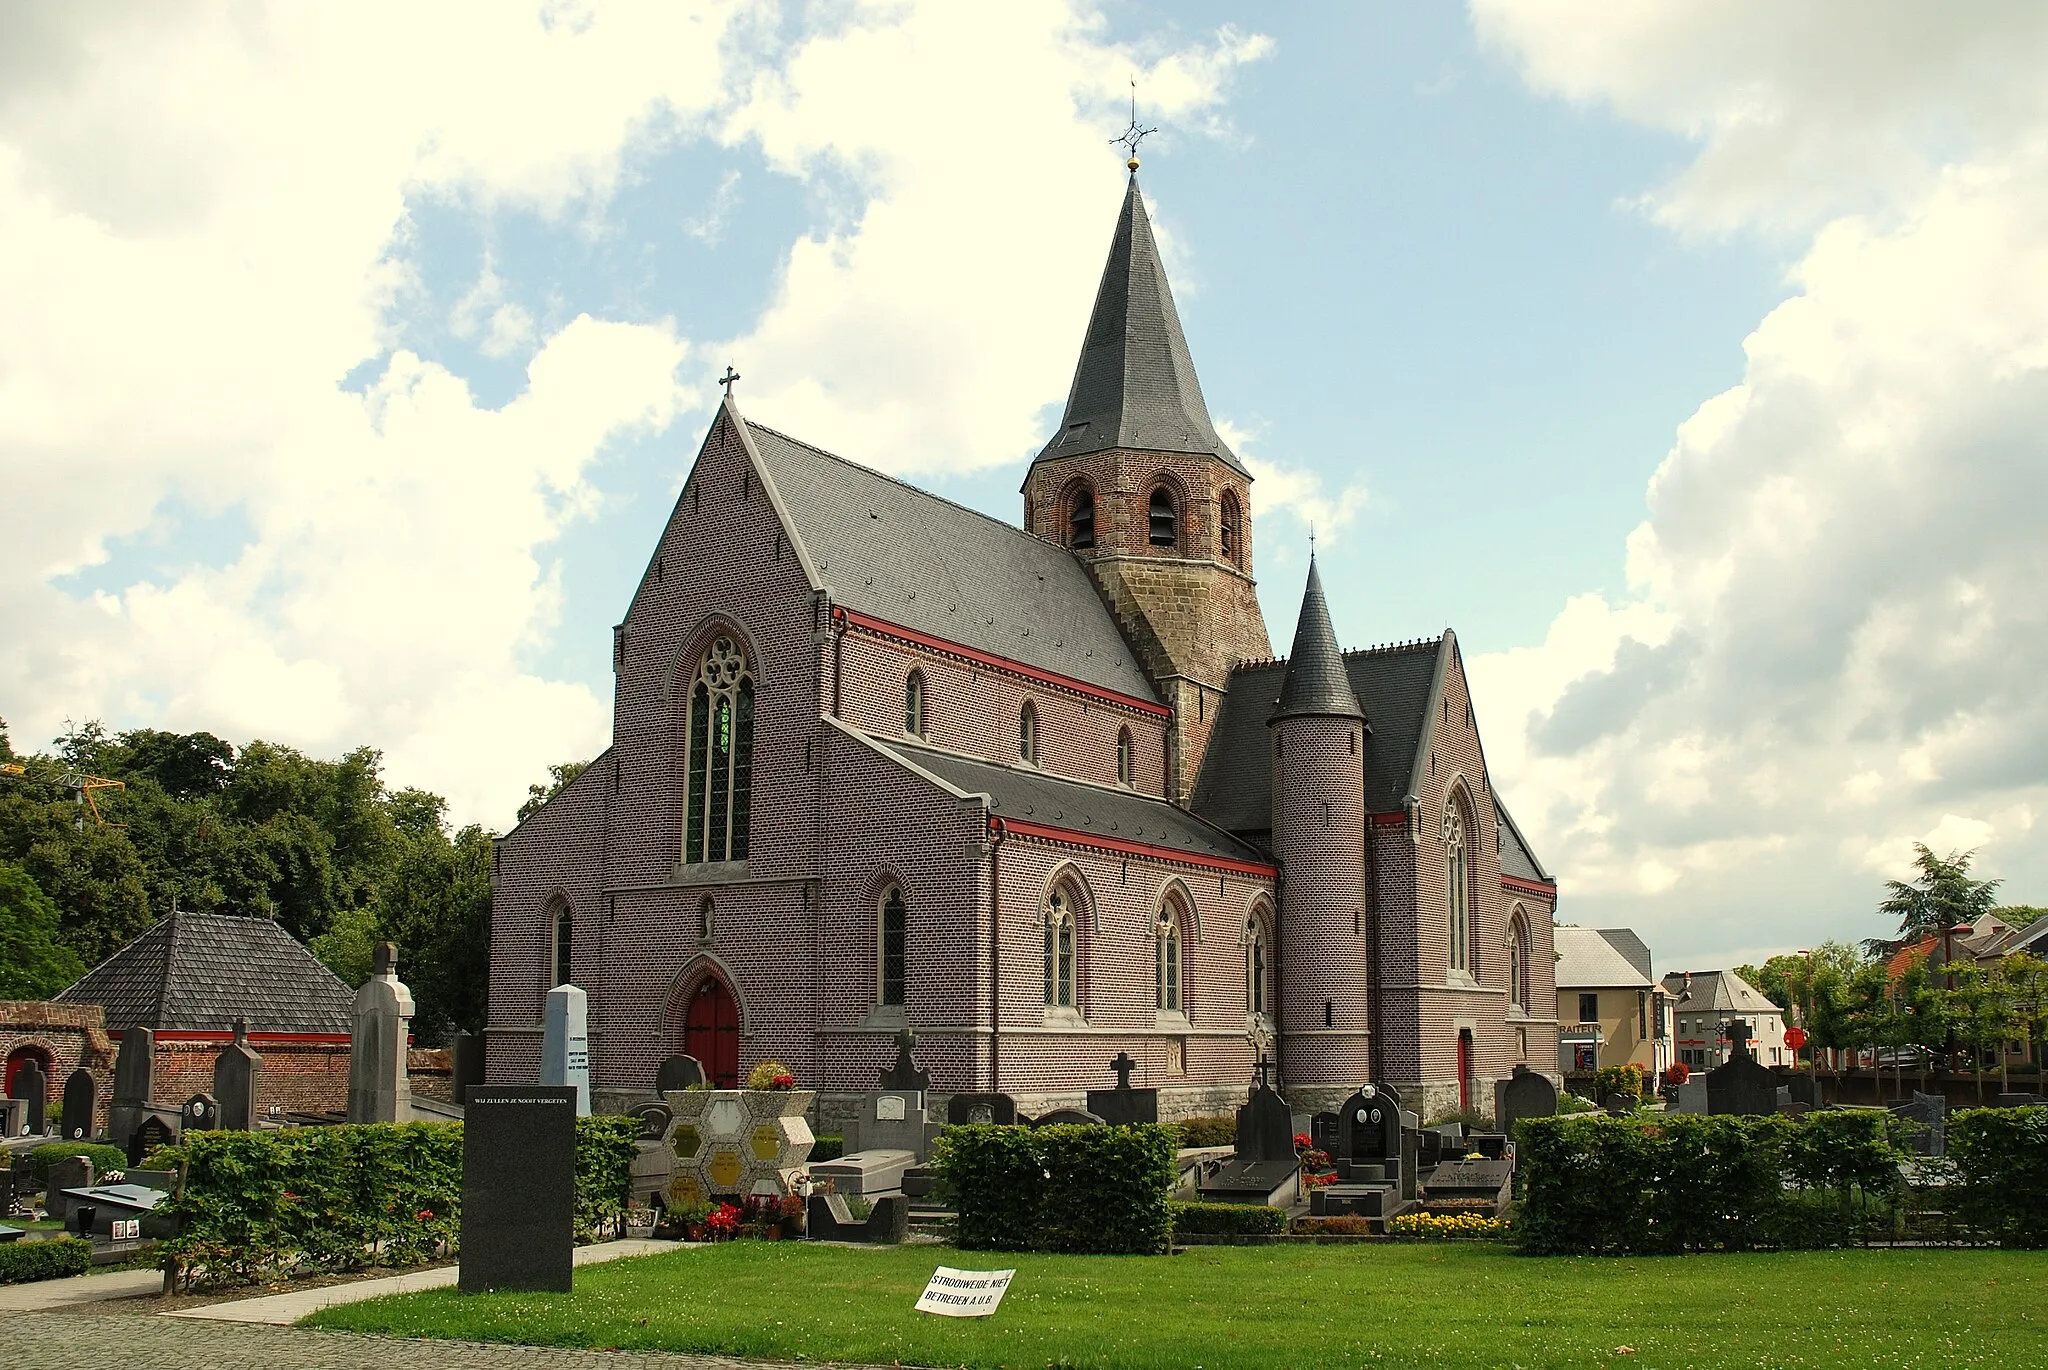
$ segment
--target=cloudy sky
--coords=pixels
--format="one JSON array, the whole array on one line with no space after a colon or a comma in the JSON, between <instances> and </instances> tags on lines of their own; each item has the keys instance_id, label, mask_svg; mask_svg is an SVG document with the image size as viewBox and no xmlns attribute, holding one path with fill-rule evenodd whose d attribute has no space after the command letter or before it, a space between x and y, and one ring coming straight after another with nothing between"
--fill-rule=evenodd
<instances>
[{"instance_id":1,"label":"cloudy sky","mask_svg":"<svg viewBox=\"0 0 2048 1370\"><path fill-rule=\"evenodd\" d=\"M2035 827L2048 771L2048 176L2048 6L1815 3L1476 1L1471 5L1146 3L294 6L0 3L0 713L27 746L81 717L387 753L389 779L448 793L457 816L499 827L548 762L594 754L608 734L608 640L733 360L751 416L1012 519L1023 465L1058 414L1122 186L1115 134L1134 78L1149 122L1144 175L1211 406L1255 465L1261 584L1276 640L1288 638L1313 521L1343 638L1354 646L1457 629L1476 679L1492 770L1564 888L1562 918L1642 930L1664 966L1707 965L1884 929L1869 909L1916 839L1967 848L2023 902L2048 902L2048 860Z\"/></svg>"}]
</instances>

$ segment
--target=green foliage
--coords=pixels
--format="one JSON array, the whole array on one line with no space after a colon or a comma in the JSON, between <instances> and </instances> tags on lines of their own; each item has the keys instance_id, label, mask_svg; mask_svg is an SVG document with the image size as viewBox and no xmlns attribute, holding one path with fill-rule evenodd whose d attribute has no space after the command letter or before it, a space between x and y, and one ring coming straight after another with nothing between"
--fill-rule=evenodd
<instances>
[{"instance_id":1,"label":"green foliage","mask_svg":"<svg viewBox=\"0 0 2048 1370\"><path fill-rule=\"evenodd\" d=\"M572 761L549 766L549 782L530 784L527 800L517 810L517 822L524 822L584 772L591 763L587 761Z\"/></svg>"},{"instance_id":2,"label":"green foliage","mask_svg":"<svg viewBox=\"0 0 2048 1370\"><path fill-rule=\"evenodd\" d=\"M1234 1145L1236 1137L1236 1121L1231 1115L1191 1117L1183 1119L1172 1125L1178 1130L1181 1147L1194 1148Z\"/></svg>"},{"instance_id":3,"label":"green foliage","mask_svg":"<svg viewBox=\"0 0 2048 1370\"><path fill-rule=\"evenodd\" d=\"M1974 1229L2010 1248L2048 1248L2048 1106L2013 1109L1962 1110L1947 1121L1946 1156L1953 1166L1959 1188L1958 1215Z\"/></svg>"},{"instance_id":4,"label":"green foliage","mask_svg":"<svg viewBox=\"0 0 2048 1370\"><path fill-rule=\"evenodd\" d=\"M0 1284L20 1283L66 1277L85 1273L91 1268L92 1246L90 1240L79 1237L61 1237L38 1241L19 1240L0 1245Z\"/></svg>"},{"instance_id":5,"label":"green foliage","mask_svg":"<svg viewBox=\"0 0 2048 1370\"><path fill-rule=\"evenodd\" d=\"M1587 1115L1524 1120L1517 1124L1518 1167L1525 1191L1515 1229L1525 1249L1540 1254L1624 1254L1837 1245L1893 1229L1901 1197L1897 1176L1898 1153L1886 1135L1883 1114L1823 1111L1804 1118L1682 1115L1618 1118Z\"/></svg>"},{"instance_id":6,"label":"green foliage","mask_svg":"<svg viewBox=\"0 0 2048 1370\"><path fill-rule=\"evenodd\" d=\"M596 1115L577 1118L577 1155L575 1224L577 1241L592 1241L604 1224L616 1218L626 1206L630 1187L630 1170L642 1124L636 1116Z\"/></svg>"},{"instance_id":7,"label":"green foliage","mask_svg":"<svg viewBox=\"0 0 2048 1370\"><path fill-rule=\"evenodd\" d=\"M934 1152L936 1168L953 1193L959 1218L958 1242L965 1249L1040 1250L1110 1254L1148 1254L1166 1251L1172 1229L1169 1196L1175 1173L1176 1133L1164 1125L1015 1127L975 1124L944 1128Z\"/></svg>"},{"instance_id":8,"label":"green foliage","mask_svg":"<svg viewBox=\"0 0 2048 1370\"><path fill-rule=\"evenodd\" d=\"M1600 1111L1597 1104L1580 1096L1569 1093L1563 1093L1558 1097L1557 1114L1563 1115L1594 1113Z\"/></svg>"},{"instance_id":9,"label":"green foliage","mask_svg":"<svg viewBox=\"0 0 2048 1370\"><path fill-rule=\"evenodd\" d=\"M1287 1215L1280 1209L1265 1205L1202 1202L1172 1201L1169 1205L1172 1233L1175 1238L1188 1234L1215 1235L1240 1235L1280 1233L1287 1230Z\"/></svg>"},{"instance_id":10,"label":"green foliage","mask_svg":"<svg viewBox=\"0 0 2048 1370\"><path fill-rule=\"evenodd\" d=\"M816 1164L839 1159L844 1153L844 1137L839 1134L822 1134L815 1137L808 1160Z\"/></svg>"},{"instance_id":11,"label":"green foliage","mask_svg":"<svg viewBox=\"0 0 2048 1370\"><path fill-rule=\"evenodd\" d=\"M104 1176L111 1171L124 1171L127 1167L126 1154L116 1147L88 1142L58 1142L39 1145L31 1149L29 1161L32 1172L39 1183L47 1184L51 1167L58 1161L69 1157L82 1156L92 1161L96 1178Z\"/></svg>"},{"instance_id":12,"label":"green foliage","mask_svg":"<svg viewBox=\"0 0 2048 1370\"><path fill-rule=\"evenodd\" d=\"M0 861L0 999L40 1000L52 997L83 976L87 968L78 954L60 942L60 911L20 866Z\"/></svg>"},{"instance_id":13,"label":"green foliage","mask_svg":"<svg viewBox=\"0 0 2048 1370\"><path fill-rule=\"evenodd\" d=\"M1969 877L1969 866L1976 852L1950 853L1946 858L1938 857L1925 844L1915 843L1918 877L1912 882L1887 881L1887 897L1879 904L1879 912L1897 919L1900 942L1910 942L1953 926L1971 923L1995 907L1999 881L1980 881Z\"/></svg>"},{"instance_id":14,"label":"green foliage","mask_svg":"<svg viewBox=\"0 0 2048 1370\"><path fill-rule=\"evenodd\" d=\"M1609 1094L1621 1094L1640 1101L1651 1092L1644 1067L1633 1062L1601 1067L1596 1072L1594 1084L1596 1099L1604 1101Z\"/></svg>"}]
</instances>

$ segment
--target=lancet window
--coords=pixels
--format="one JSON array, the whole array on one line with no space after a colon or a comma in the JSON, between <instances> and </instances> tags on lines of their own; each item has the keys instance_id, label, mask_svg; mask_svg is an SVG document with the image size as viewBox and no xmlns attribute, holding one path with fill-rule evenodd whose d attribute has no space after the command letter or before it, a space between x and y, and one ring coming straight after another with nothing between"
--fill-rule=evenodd
<instances>
[{"instance_id":1,"label":"lancet window","mask_svg":"<svg viewBox=\"0 0 2048 1370\"><path fill-rule=\"evenodd\" d=\"M684 862L693 863L745 860L748 850L754 686L742 652L733 639L721 636L714 641L699 666L690 694L690 715L687 741L688 777Z\"/></svg>"}]
</instances>

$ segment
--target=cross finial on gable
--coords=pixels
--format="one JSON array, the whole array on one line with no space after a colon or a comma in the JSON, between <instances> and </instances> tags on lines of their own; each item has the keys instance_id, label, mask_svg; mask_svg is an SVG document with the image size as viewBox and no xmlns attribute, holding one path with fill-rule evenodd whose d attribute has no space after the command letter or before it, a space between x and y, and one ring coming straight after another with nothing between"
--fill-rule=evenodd
<instances>
[{"instance_id":1,"label":"cross finial on gable","mask_svg":"<svg viewBox=\"0 0 2048 1370\"><path fill-rule=\"evenodd\" d=\"M717 382L723 386L728 400L731 396L733 383L742 378L729 362L724 374Z\"/></svg>"}]
</instances>

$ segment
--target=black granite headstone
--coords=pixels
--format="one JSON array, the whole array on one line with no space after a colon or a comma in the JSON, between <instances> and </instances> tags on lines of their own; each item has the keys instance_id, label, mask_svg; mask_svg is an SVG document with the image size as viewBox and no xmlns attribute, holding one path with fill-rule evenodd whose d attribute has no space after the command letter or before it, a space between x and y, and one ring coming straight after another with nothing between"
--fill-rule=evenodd
<instances>
[{"instance_id":1,"label":"black granite headstone","mask_svg":"<svg viewBox=\"0 0 2048 1370\"><path fill-rule=\"evenodd\" d=\"M964 1125L972 1123L989 1123L1008 1126L1018 1123L1018 1116L1014 1100L1006 1094L959 1093L949 1097L947 1112L948 1125Z\"/></svg>"},{"instance_id":2,"label":"black granite headstone","mask_svg":"<svg viewBox=\"0 0 2048 1370\"><path fill-rule=\"evenodd\" d=\"M577 1089L572 1086L473 1086L465 1103L459 1289L471 1293L495 1290L570 1292L573 1278Z\"/></svg>"},{"instance_id":3,"label":"black granite headstone","mask_svg":"<svg viewBox=\"0 0 2048 1370\"><path fill-rule=\"evenodd\" d=\"M177 1142L180 1129L165 1117L166 1111L152 1110L144 1115L128 1141L128 1159L131 1166L140 1166L156 1148ZM172 1112L171 1117L181 1116Z\"/></svg>"},{"instance_id":4,"label":"black granite headstone","mask_svg":"<svg viewBox=\"0 0 2048 1370\"><path fill-rule=\"evenodd\" d=\"M1386 1181L1395 1178L1401 1153L1402 1110L1380 1087L1368 1085L1348 1098L1339 1110L1336 1160L1340 1176L1344 1180Z\"/></svg>"},{"instance_id":5,"label":"black granite headstone","mask_svg":"<svg viewBox=\"0 0 2048 1370\"><path fill-rule=\"evenodd\" d=\"M50 1218L61 1221L66 1219L72 1200L67 1190L91 1187L95 1182L96 1169L92 1160L83 1156L68 1156L57 1159L49 1166L45 1189L44 1208Z\"/></svg>"},{"instance_id":6,"label":"black granite headstone","mask_svg":"<svg viewBox=\"0 0 2048 1370\"><path fill-rule=\"evenodd\" d=\"M891 1066L879 1072L879 1082L882 1090L901 1091L924 1091L930 1088L930 1072L918 1068L912 1056L917 1039L914 1033L907 1027L898 1031L896 1038L897 1054Z\"/></svg>"},{"instance_id":7,"label":"black granite headstone","mask_svg":"<svg viewBox=\"0 0 2048 1370\"><path fill-rule=\"evenodd\" d=\"M1526 1064L1518 1063L1509 1079L1496 1084L1496 1127L1504 1133L1509 1132L1515 1122L1523 1118L1555 1115L1558 1099L1557 1087L1548 1077L1530 1070Z\"/></svg>"},{"instance_id":8,"label":"black granite headstone","mask_svg":"<svg viewBox=\"0 0 2048 1370\"><path fill-rule=\"evenodd\" d=\"M216 1059L213 1070L214 1095L219 1102L217 1127L233 1130L256 1130L259 1116L259 1095L263 1058L248 1045L247 1019L239 1017L235 1020L233 1040L223 1047Z\"/></svg>"},{"instance_id":9,"label":"black granite headstone","mask_svg":"<svg viewBox=\"0 0 2048 1370\"><path fill-rule=\"evenodd\" d=\"M655 1085L656 1091L663 1094L683 1090L705 1083L706 1077L701 1063L694 1057L686 1055L676 1055L666 1058L658 1067Z\"/></svg>"},{"instance_id":10,"label":"black granite headstone","mask_svg":"<svg viewBox=\"0 0 2048 1370\"><path fill-rule=\"evenodd\" d=\"M9 1097L22 1100L26 1106L26 1131L32 1135L41 1135L45 1132L48 1085L47 1078L39 1062L32 1056L21 1059L8 1090Z\"/></svg>"},{"instance_id":11,"label":"black granite headstone","mask_svg":"<svg viewBox=\"0 0 2048 1370\"><path fill-rule=\"evenodd\" d=\"M1731 1042L1729 1061L1707 1073L1708 1112L1712 1114L1767 1115L1778 1113L1778 1084L1776 1077L1753 1058L1748 1049L1746 1025L1739 1021L1727 1024L1725 1031Z\"/></svg>"},{"instance_id":12,"label":"black granite headstone","mask_svg":"<svg viewBox=\"0 0 2048 1370\"><path fill-rule=\"evenodd\" d=\"M221 1112L219 1104L212 1094L200 1093L190 1097L181 1109L183 1130L201 1131L214 1130L220 1128Z\"/></svg>"},{"instance_id":13,"label":"black granite headstone","mask_svg":"<svg viewBox=\"0 0 2048 1370\"><path fill-rule=\"evenodd\" d=\"M452 1100L459 1105L465 1102L468 1088L486 1082L486 1039L479 1034L461 1033L454 1036L451 1045Z\"/></svg>"},{"instance_id":14,"label":"black granite headstone","mask_svg":"<svg viewBox=\"0 0 2048 1370\"><path fill-rule=\"evenodd\" d=\"M640 1118L642 1125L639 1140L660 1141L666 1137L673 1118L672 1109L666 1103L647 1103L636 1106L629 1111L630 1115Z\"/></svg>"},{"instance_id":15,"label":"black granite headstone","mask_svg":"<svg viewBox=\"0 0 2048 1370\"><path fill-rule=\"evenodd\" d=\"M1636 1112L1637 1102L1635 1096L1610 1091L1601 1102L1601 1108L1608 1116L1619 1117L1631 1116Z\"/></svg>"},{"instance_id":16,"label":"black granite headstone","mask_svg":"<svg viewBox=\"0 0 2048 1370\"><path fill-rule=\"evenodd\" d=\"M1794 1072L1785 1079L1791 1102L1805 1105L1812 1110L1823 1106L1820 1083L1814 1075Z\"/></svg>"},{"instance_id":17,"label":"black granite headstone","mask_svg":"<svg viewBox=\"0 0 2048 1370\"><path fill-rule=\"evenodd\" d=\"M1154 1088L1131 1088L1129 1075L1136 1064L1126 1053L1121 1052L1110 1064L1117 1077L1117 1086L1111 1090L1087 1090L1087 1110L1112 1126L1158 1122L1158 1091Z\"/></svg>"},{"instance_id":18,"label":"black granite headstone","mask_svg":"<svg viewBox=\"0 0 2048 1370\"><path fill-rule=\"evenodd\" d=\"M1235 1147L1237 1160L1241 1162L1266 1162L1291 1161L1294 1157L1292 1111L1280 1095L1264 1084L1255 1085L1247 1102L1236 1111Z\"/></svg>"},{"instance_id":19,"label":"black granite headstone","mask_svg":"<svg viewBox=\"0 0 2048 1370\"><path fill-rule=\"evenodd\" d=\"M155 1053L154 1033L153 1029L136 1027L124 1030L116 1061L110 1101L109 1132L117 1145L125 1144L143 1120L144 1114L153 1101Z\"/></svg>"},{"instance_id":20,"label":"black granite headstone","mask_svg":"<svg viewBox=\"0 0 2048 1370\"><path fill-rule=\"evenodd\" d=\"M82 1067L73 1071L66 1080L62 1098L62 1135L66 1141L88 1141L93 1133L97 1100L97 1082L89 1072Z\"/></svg>"},{"instance_id":21,"label":"black granite headstone","mask_svg":"<svg viewBox=\"0 0 2048 1370\"><path fill-rule=\"evenodd\" d=\"M1340 1120L1339 1113L1324 1111L1312 1115L1309 1129L1312 1148L1322 1152L1334 1159L1339 1155Z\"/></svg>"}]
</instances>

